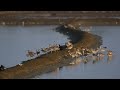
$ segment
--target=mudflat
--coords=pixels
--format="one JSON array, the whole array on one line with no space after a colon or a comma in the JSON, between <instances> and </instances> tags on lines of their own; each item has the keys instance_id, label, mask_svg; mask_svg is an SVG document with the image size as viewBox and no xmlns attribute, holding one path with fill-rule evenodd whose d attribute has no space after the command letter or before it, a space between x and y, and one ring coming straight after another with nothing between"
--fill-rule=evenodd
<instances>
[{"instance_id":1,"label":"mudflat","mask_svg":"<svg viewBox=\"0 0 120 90\"><path fill-rule=\"evenodd\" d=\"M3 25L53 25L57 24L57 25L69 23L75 26L80 24L83 25L120 25L120 21L119 18L112 18L115 17L119 17L120 13L120 12L91 12L84 12L80 11L76 12L72 11L71 12L67 11L60 11L62 12L56 11L57 12L53 11L48 12L46 11L38 11L40 12L32 11L28 11L22 12L24 11L19 12L13 11L3 11L1 12L0 13L0 24ZM18 65L8 68L3 71L0 71L0 79L22 79L31 78L39 74L39 75L45 73L55 70L56 68L64 66L69 64L72 60L72 59L68 54L68 50L66 49L61 50L56 52L50 53L45 54L31 60L25 61L22 66ZM56 29L57 32L68 35L69 37L73 42L74 48L81 48L82 46L84 47L93 48L97 47L101 45L102 41L101 37L97 36L98 35L93 35L89 33L82 31L77 30L67 29L62 26L61 26ZM67 33L68 32L70 33ZM66 55L68 56L65 56Z\"/></svg>"},{"instance_id":2,"label":"mudflat","mask_svg":"<svg viewBox=\"0 0 120 90\"><path fill-rule=\"evenodd\" d=\"M0 79L26 79L34 77L34 76L49 72L54 70L59 67L66 66L64 65L69 65L69 63L73 60L69 54L68 56L68 50L66 49L62 49L64 50L61 50L51 53L44 54L31 60L26 61L21 64L23 64L22 66L18 65L5 69L4 71L0 71ZM69 29L67 29L62 26L61 26L57 29L55 29L59 32L64 34L68 34L65 32L70 32L69 37L73 42L73 44L74 48L89 47L87 48L98 47L100 44L101 46L102 40L101 42L101 37L97 36L98 35L93 35L89 33L82 31L75 30Z\"/></svg>"}]
</instances>

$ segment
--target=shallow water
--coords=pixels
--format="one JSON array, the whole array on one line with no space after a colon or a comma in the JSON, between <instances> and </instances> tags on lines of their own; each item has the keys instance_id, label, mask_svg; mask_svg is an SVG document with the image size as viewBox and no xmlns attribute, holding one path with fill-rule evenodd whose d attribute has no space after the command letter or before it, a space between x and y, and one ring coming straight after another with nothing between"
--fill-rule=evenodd
<instances>
[{"instance_id":1,"label":"shallow water","mask_svg":"<svg viewBox=\"0 0 120 90\"><path fill-rule=\"evenodd\" d=\"M0 64L5 65L3 66L8 67L15 66L17 64L22 63L20 62L25 61L31 58L26 57L27 50L31 50L36 51L36 49L39 49L44 48L49 46L49 44L55 44L53 43L64 44L68 39L66 38L68 38L67 36L60 34L59 33L54 31L53 29L54 29L58 26L53 25L49 26L24 26L26 27L20 26L0 26Z\"/></svg>"},{"instance_id":2,"label":"shallow water","mask_svg":"<svg viewBox=\"0 0 120 90\"><path fill-rule=\"evenodd\" d=\"M87 64L81 63L79 63L75 65L65 66L59 70L60 69L57 69L54 71L50 73L45 74L36 76L36 77L33 78L38 79L120 79L120 58L119 60L120 56L120 47L119 49L120 44L119 40L120 36L120 26L92 26L91 30L88 32L95 34L96 34L102 37L103 41L103 45L101 46L105 46L109 49L113 51L113 56L111 60L106 56L105 56L103 60L99 60L99 61L93 64L92 61L88 62Z\"/></svg>"},{"instance_id":3,"label":"shallow water","mask_svg":"<svg viewBox=\"0 0 120 90\"><path fill-rule=\"evenodd\" d=\"M45 47L48 47L49 44L55 43L63 44L66 42L68 37L59 33L54 31L55 27L58 27L56 26L24 26L26 27L20 26L0 26L0 55L1 59L0 60L0 64L2 64L7 67L10 67L15 65L21 63L21 61L24 61L28 59L30 59L26 57L26 52L27 50L31 50L35 51L37 49ZM77 63L79 64L73 65L65 66L60 69L61 70L57 69L55 71L41 75L37 75L37 76L33 78L38 79L120 79L120 69L119 71L120 65L120 47L119 49L120 44L119 40L120 36L120 26L92 26L91 30L88 32L101 36L103 40L103 46L105 46L109 48L109 49L113 51L113 56L112 60L108 60L106 55L104 59L97 62L93 64L93 62L91 61L86 64L82 63Z\"/></svg>"}]
</instances>

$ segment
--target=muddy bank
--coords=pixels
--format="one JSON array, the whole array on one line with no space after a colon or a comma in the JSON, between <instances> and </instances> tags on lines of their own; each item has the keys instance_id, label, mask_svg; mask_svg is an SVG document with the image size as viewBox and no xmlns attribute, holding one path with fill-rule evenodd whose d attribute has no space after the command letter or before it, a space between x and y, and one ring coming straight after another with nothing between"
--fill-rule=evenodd
<instances>
[{"instance_id":1,"label":"muddy bank","mask_svg":"<svg viewBox=\"0 0 120 90\"><path fill-rule=\"evenodd\" d=\"M31 78L39 74L41 74L49 72L54 70L58 67L63 67L61 66L69 65L69 64L72 60L70 56L65 57L67 56L64 55L68 55L68 50L65 49L55 52L42 55L41 56L31 60L23 62L23 65L21 66L17 65L6 69L7 70L1 71L0 72L0 79L20 79ZM69 40L70 39L73 41L74 47L81 48L82 46L90 48L93 47L97 47L102 44L101 37L94 35L91 34L86 32L81 31L77 31L70 29L66 29L62 26L61 26L56 29L57 33L58 32L69 36Z\"/></svg>"}]
</instances>

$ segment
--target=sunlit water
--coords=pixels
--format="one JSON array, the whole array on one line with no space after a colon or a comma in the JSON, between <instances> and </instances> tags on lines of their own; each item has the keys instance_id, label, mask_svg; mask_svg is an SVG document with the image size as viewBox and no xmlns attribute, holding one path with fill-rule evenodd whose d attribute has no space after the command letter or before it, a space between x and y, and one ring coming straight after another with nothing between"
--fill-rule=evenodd
<instances>
[{"instance_id":1,"label":"sunlit water","mask_svg":"<svg viewBox=\"0 0 120 90\"><path fill-rule=\"evenodd\" d=\"M101 46L104 46L109 47L107 48L113 51L113 56L112 60L109 60L106 54L106 56L105 56L103 60L99 60L99 61L93 64L92 61L88 62L87 64L81 63L75 65L65 66L61 69L60 70L56 69L56 70L50 73L45 74L36 76L35 78L38 79L120 79L120 50L119 46L120 48L120 41L119 43L120 35L120 26L93 26L89 32L95 34L96 34L102 37L103 41L103 45Z\"/></svg>"},{"instance_id":2,"label":"sunlit water","mask_svg":"<svg viewBox=\"0 0 120 90\"><path fill-rule=\"evenodd\" d=\"M68 37L58 33L59 32L56 32L52 29L54 29L58 26L54 26L50 25L52 26L24 26L26 27L20 26L0 26L0 64L5 65L3 66L8 67L15 66L17 64L22 63L20 62L25 61L31 58L26 57L27 50L31 50L35 52L37 48L38 49L44 48L49 46L49 44L56 44L54 43L60 44L64 44L67 40Z\"/></svg>"}]
</instances>

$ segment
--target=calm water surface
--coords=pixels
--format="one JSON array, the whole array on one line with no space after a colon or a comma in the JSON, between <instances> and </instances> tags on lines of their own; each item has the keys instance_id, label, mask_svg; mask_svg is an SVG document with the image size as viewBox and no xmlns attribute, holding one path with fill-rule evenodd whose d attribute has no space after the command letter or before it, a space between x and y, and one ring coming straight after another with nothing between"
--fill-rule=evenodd
<instances>
[{"instance_id":1,"label":"calm water surface","mask_svg":"<svg viewBox=\"0 0 120 90\"><path fill-rule=\"evenodd\" d=\"M7 67L10 67L15 65L21 63L21 61L26 61L24 60L30 59L26 57L26 54L27 50L31 50L36 51L36 49L39 49L44 47L48 47L50 43L51 44L57 43L62 44L64 44L67 40L68 37L58 33L53 30L54 28L55 30L56 26L52 26L53 25L49 26L30 26L26 27L18 26L0 26L0 58L1 56L0 60L0 64L2 64Z\"/></svg>"},{"instance_id":2,"label":"calm water surface","mask_svg":"<svg viewBox=\"0 0 120 90\"><path fill-rule=\"evenodd\" d=\"M35 51L37 49L45 47L48 47L49 44L55 43L64 44L67 40L68 37L58 33L52 30L55 29L56 26L28 26L24 27L20 26L0 26L0 55L1 59L0 60L0 64L2 64L6 66L6 67L10 67L15 65L19 63L24 60L24 61L28 59L26 56L26 52L27 50L31 50ZM93 26L89 32L101 36L103 40L103 46L107 46L110 50L112 50L114 55L113 56L112 60L108 60L106 55L105 59L104 57L104 60L101 60L93 64L92 61L88 62L87 64L81 63L75 65L65 66L59 70L56 70L52 72L36 76L35 79L120 79L120 55L120 47L119 49L120 43L119 41L120 37L120 26Z\"/></svg>"},{"instance_id":3,"label":"calm water surface","mask_svg":"<svg viewBox=\"0 0 120 90\"><path fill-rule=\"evenodd\" d=\"M76 65L64 66L62 69L58 70L58 69L53 72L41 75L36 76L35 78L38 79L120 79L120 50L119 46L120 46L119 38L120 40L120 26L93 26L89 32L95 34L96 34L102 37L103 41L103 45L101 46L106 46L111 50L112 50L114 55L113 56L112 60L108 60L107 56L104 57L104 59L97 62L93 64L92 61L88 62L87 64L81 63L80 63Z\"/></svg>"}]
</instances>

